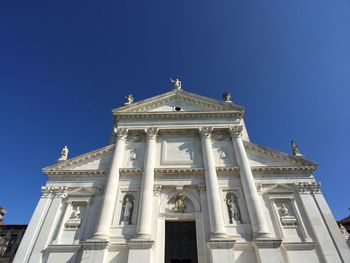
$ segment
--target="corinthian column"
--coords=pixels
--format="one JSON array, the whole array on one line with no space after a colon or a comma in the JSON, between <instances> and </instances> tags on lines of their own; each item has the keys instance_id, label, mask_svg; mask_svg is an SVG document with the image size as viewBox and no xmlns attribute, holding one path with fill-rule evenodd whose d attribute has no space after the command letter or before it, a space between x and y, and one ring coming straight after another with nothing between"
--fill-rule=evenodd
<instances>
[{"instance_id":1,"label":"corinthian column","mask_svg":"<svg viewBox=\"0 0 350 263\"><path fill-rule=\"evenodd\" d=\"M243 190L247 203L248 210L254 234L255 239L264 238L270 238L271 236L267 229L266 222L263 213L262 209L259 202L259 197L256 188L255 183L252 172L250 167L248 158L245 150L241 136L243 126L234 126L230 128L230 133L232 138L233 146L237 160L240 170L240 177Z\"/></svg>"},{"instance_id":2,"label":"corinthian column","mask_svg":"<svg viewBox=\"0 0 350 263\"><path fill-rule=\"evenodd\" d=\"M140 200L139 217L137 229L137 233L136 237L143 239L150 239L152 232L152 223L153 201L154 173L155 160L156 148L156 141L158 130L157 128L146 128L145 131L147 136L146 145L146 152L144 164L144 169L142 178Z\"/></svg>"},{"instance_id":3,"label":"corinthian column","mask_svg":"<svg viewBox=\"0 0 350 263\"><path fill-rule=\"evenodd\" d=\"M205 177L206 183L208 204L210 224L211 226L211 237L216 238L226 238L227 236L225 232L224 225L223 214L218 181L216 171L215 162L213 153L211 140L212 128L210 127L203 127L199 129L201 138L203 157L205 172Z\"/></svg>"},{"instance_id":4,"label":"corinthian column","mask_svg":"<svg viewBox=\"0 0 350 263\"><path fill-rule=\"evenodd\" d=\"M109 231L111 224L115 205L118 191L119 175L119 170L122 165L123 157L125 154L125 142L127 138L127 129L123 128L115 128L116 138L116 142L115 149L109 173L108 180L106 183L101 212L98 223L96 232L93 236L93 239L97 239L108 240L109 235Z\"/></svg>"}]
</instances>

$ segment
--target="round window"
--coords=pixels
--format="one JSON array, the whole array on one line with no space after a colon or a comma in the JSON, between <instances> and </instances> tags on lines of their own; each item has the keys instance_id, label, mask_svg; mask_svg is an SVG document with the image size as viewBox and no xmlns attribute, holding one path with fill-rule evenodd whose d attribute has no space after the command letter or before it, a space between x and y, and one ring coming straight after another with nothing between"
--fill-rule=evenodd
<instances>
[{"instance_id":1,"label":"round window","mask_svg":"<svg viewBox=\"0 0 350 263\"><path fill-rule=\"evenodd\" d=\"M183 109L181 107L177 106L173 108L175 109L173 110L177 111L181 111Z\"/></svg>"}]
</instances>

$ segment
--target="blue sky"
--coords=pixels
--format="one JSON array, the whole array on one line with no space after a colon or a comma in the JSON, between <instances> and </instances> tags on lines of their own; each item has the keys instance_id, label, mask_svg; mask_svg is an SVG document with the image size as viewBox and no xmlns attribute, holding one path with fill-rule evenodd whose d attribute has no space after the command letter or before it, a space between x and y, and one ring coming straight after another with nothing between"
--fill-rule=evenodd
<instances>
[{"instance_id":1,"label":"blue sky","mask_svg":"<svg viewBox=\"0 0 350 263\"><path fill-rule=\"evenodd\" d=\"M350 103L350 2L345 0L333 1L318 0L218 1L159 0L149 1L85 1L9 1L0 3L0 97L1 193L0 204L8 209L5 223L28 223L40 195L40 188L47 180L40 169L54 163L64 145L69 145L70 157L107 145L112 123L111 109L121 106L125 94L133 93L136 101L169 91L171 87L169 79L180 76L185 90L220 100L224 90L231 91L234 102L246 107L245 119L251 141L289 153L290 138L294 138L307 158L321 164L314 175L322 184L322 190L337 220L349 214L349 143L350 125L349 121Z\"/></svg>"}]
</instances>

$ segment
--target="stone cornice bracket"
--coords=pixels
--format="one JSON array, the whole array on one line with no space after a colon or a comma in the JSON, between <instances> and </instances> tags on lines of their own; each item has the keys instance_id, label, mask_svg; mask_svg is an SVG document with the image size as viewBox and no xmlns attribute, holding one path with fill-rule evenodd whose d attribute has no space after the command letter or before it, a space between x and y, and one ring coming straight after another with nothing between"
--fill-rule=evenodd
<instances>
[{"instance_id":1,"label":"stone cornice bracket","mask_svg":"<svg viewBox=\"0 0 350 263\"><path fill-rule=\"evenodd\" d=\"M64 186L43 186L41 189L42 193L42 197L53 197L53 198L57 197L64 198L67 196L68 192L68 187Z\"/></svg>"},{"instance_id":2,"label":"stone cornice bracket","mask_svg":"<svg viewBox=\"0 0 350 263\"><path fill-rule=\"evenodd\" d=\"M230 126L229 128L231 137L236 138L241 137L242 133L243 127L242 125L237 125L235 126Z\"/></svg>"},{"instance_id":3,"label":"stone cornice bracket","mask_svg":"<svg viewBox=\"0 0 350 263\"><path fill-rule=\"evenodd\" d=\"M210 139L212 135L213 129L213 128L209 126L207 127L200 127L199 129L199 133L202 138L205 138Z\"/></svg>"},{"instance_id":4,"label":"stone cornice bracket","mask_svg":"<svg viewBox=\"0 0 350 263\"><path fill-rule=\"evenodd\" d=\"M161 192L162 188L162 185L160 184L155 184L153 188L153 192L154 196L159 196Z\"/></svg>"},{"instance_id":5,"label":"stone cornice bracket","mask_svg":"<svg viewBox=\"0 0 350 263\"><path fill-rule=\"evenodd\" d=\"M198 184L197 186L199 191L202 192L206 191L206 185L204 184Z\"/></svg>"},{"instance_id":6,"label":"stone cornice bracket","mask_svg":"<svg viewBox=\"0 0 350 263\"><path fill-rule=\"evenodd\" d=\"M128 129L126 128L119 128L115 127L114 130L115 135L117 140L124 140L124 142L127 138Z\"/></svg>"},{"instance_id":7,"label":"stone cornice bracket","mask_svg":"<svg viewBox=\"0 0 350 263\"><path fill-rule=\"evenodd\" d=\"M315 193L319 193L320 191L320 185L322 185L318 182L310 182L312 183L304 182L294 183L294 189L297 191L301 193L308 193L312 192Z\"/></svg>"},{"instance_id":8,"label":"stone cornice bracket","mask_svg":"<svg viewBox=\"0 0 350 263\"><path fill-rule=\"evenodd\" d=\"M156 140L157 138L159 129L154 127L150 128L145 128L145 132L147 137L147 139L152 139Z\"/></svg>"}]
</instances>

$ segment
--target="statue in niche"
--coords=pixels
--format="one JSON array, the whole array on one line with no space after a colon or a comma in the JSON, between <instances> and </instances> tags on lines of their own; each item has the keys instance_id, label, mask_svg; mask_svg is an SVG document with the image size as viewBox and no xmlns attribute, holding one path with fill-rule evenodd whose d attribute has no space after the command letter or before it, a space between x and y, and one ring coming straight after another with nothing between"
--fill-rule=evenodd
<instances>
[{"instance_id":1,"label":"statue in niche","mask_svg":"<svg viewBox=\"0 0 350 263\"><path fill-rule=\"evenodd\" d=\"M291 140L291 145L292 155L298 157L302 156L302 155L299 151L298 146L294 140Z\"/></svg>"},{"instance_id":2,"label":"statue in niche","mask_svg":"<svg viewBox=\"0 0 350 263\"><path fill-rule=\"evenodd\" d=\"M171 83L173 83L173 89L177 90L181 90L182 89L182 85L181 81L177 78L174 80L170 79Z\"/></svg>"},{"instance_id":3,"label":"statue in niche","mask_svg":"<svg viewBox=\"0 0 350 263\"><path fill-rule=\"evenodd\" d=\"M232 225L233 221L240 221L241 218L240 213L238 206L238 200L235 196L234 194L227 194L226 198L226 202L228 209L230 222Z\"/></svg>"},{"instance_id":4,"label":"statue in niche","mask_svg":"<svg viewBox=\"0 0 350 263\"><path fill-rule=\"evenodd\" d=\"M125 222L127 224L131 224L132 220L132 216L133 210L134 205L132 200L129 194L124 197L122 211L122 219L121 221Z\"/></svg>"},{"instance_id":5,"label":"statue in niche","mask_svg":"<svg viewBox=\"0 0 350 263\"><path fill-rule=\"evenodd\" d=\"M220 159L227 159L227 157L226 152L222 149L219 150L220 154Z\"/></svg>"},{"instance_id":6,"label":"statue in niche","mask_svg":"<svg viewBox=\"0 0 350 263\"><path fill-rule=\"evenodd\" d=\"M225 102L231 102L231 93L230 93L226 91L225 91L223 95L223 98Z\"/></svg>"},{"instance_id":7,"label":"statue in niche","mask_svg":"<svg viewBox=\"0 0 350 263\"><path fill-rule=\"evenodd\" d=\"M129 159L131 163L135 162L137 158L137 155L135 151L131 151L130 154Z\"/></svg>"},{"instance_id":8,"label":"statue in niche","mask_svg":"<svg viewBox=\"0 0 350 263\"><path fill-rule=\"evenodd\" d=\"M282 205L282 206L280 210L281 211L281 215L284 216L289 216L289 212L287 208L283 202Z\"/></svg>"},{"instance_id":9,"label":"statue in niche","mask_svg":"<svg viewBox=\"0 0 350 263\"><path fill-rule=\"evenodd\" d=\"M78 207L77 205L76 209L73 210L71 215L71 219L76 220L80 220L80 215L81 213L79 205Z\"/></svg>"},{"instance_id":10,"label":"statue in niche","mask_svg":"<svg viewBox=\"0 0 350 263\"><path fill-rule=\"evenodd\" d=\"M64 146L61 152L60 157L58 160L60 161L67 160L68 156L69 150L67 146Z\"/></svg>"},{"instance_id":11,"label":"statue in niche","mask_svg":"<svg viewBox=\"0 0 350 263\"><path fill-rule=\"evenodd\" d=\"M185 196L181 193L179 193L177 197L175 202L175 206L176 212L180 213L184 213L185 209L186 209L186 205L184 200L185 198Z\"/></svg>"},{"instance_id":12,"label":"statue in niche","mask_svg":"<svg viewBox=\"0 0 350 263\"><path fill-rule=\"evenodd\" d=\"M129 105L133 103L134 101L133 95L132 94L128 94L130 95L125 96L125 100L124 105Z\"/></svg>"}]
</instances>

